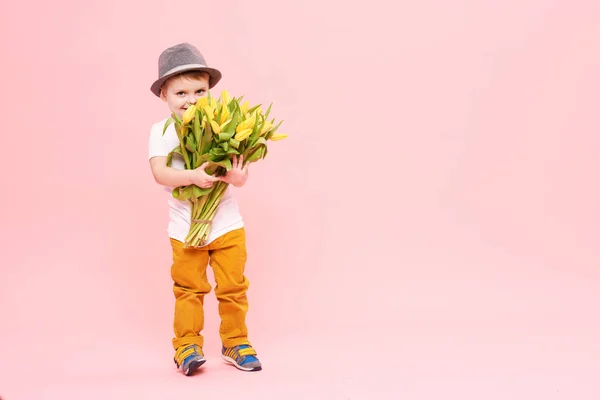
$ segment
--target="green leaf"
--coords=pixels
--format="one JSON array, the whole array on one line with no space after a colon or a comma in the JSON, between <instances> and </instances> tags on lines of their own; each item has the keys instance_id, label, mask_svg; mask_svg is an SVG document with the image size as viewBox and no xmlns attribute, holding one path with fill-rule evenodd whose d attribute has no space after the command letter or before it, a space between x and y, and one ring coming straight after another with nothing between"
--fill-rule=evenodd
<instances>
[{"instance_id":1,"label":"green leaf","mask_svg":"<svg viewBox=\"0 0 600 400\"><path fill-rule=\"evenodd\" d=\"M264 116L265 120L265 122L268 118L269 114L270 114L273 103L271 103L268 108Z\"/></svg>"},{"instance_id":2,"label":"green leaf","mask_svg":"<svg viewBox=\"0 0 600 400\"><path fill-rule=\"evenodd\" d=\"M222 156L226 154L226 151L223 149L219 147L214 147L216 148L212 148L209 152L210 155L218 156Z\"/></svg>"},{"instance_id":3,"label":"green leaf","mask_svg":"<svg viewBox=\"0 0 600 400\"><path fill-rule=\"evenodd\" d=\"M193 136L186 136L186 140L185 138L186 143L185 145L186 149L192 153L192 154L196 152L197 150L197 146L196 144Z\"/></svg>"},{"instance_id":4,"label":"green leaf","mask_svg":"<svg viewBox=\"0 0 600 400\"><path fill-rule=\"evenodd\" d=\"M218 134L217 135L217 142L220 143L229 141L234 135L234 132L230 132L224 133L226 132L222 132Z\"/></svg>"},{"instance_id":5,"label":"green leaf","mask_svg":"<svg viewBox=\"0 0 600 400\"><path fill-rule=\"evenodd\" d=\"M193 193L193 189L195 185L189 185L191 186L186 186L181 192L185 200L191 200L194 198Z\"/></svg>"},{"instance_id":6,"label":"green leaf","mask_svg":"<svg viewBox=\"0 0 600 400\"><path fill-rule=\"evenodd\" d=\"M221 117L223 112L223 108L221 103L217 103L216 110L217 108L217 114L214 118L215 122L219 123L221 121Z\"/></svg>"},{"instance_id":7,"label":"green leaf","mask_svg":"<svg viewBox=\"0 0 600 400\"><path fill-rule=\"evenodd\" d=\"M173 113L172 112L172 117L175 121L177 123L180 125L181 125L182 121L177 114Z\"/></svg>"},{"instance_id":8,"label":"green leaf","mask_svg":"<svg viewBox=\"0 0 600 400\"><path fill-rule=\"evenodd\" d=\"M191 185L193 198L197 199L202 196L201 192L199 191L201 190L198 186L194 185L192 187Z\"/></svg>"},{"instance_id":9,"label":"green leaf","mask_svg":"<svg viewBox=\"0 0 600 400\"><path fill-rule=\"evenodd\" d=\"M225 168L227 171L231 170L232 166L231 160L229 158L225 158L224 160L217 162L215 162L211 161L210 164L212 166L217 166Z\"/></svg>"},{"instance_id":10,"label":"green leaf","mask_svg":"<svg viewBox=\"0 0 600 400\"><path fill-rule=\"evenodd\" d=\"M175 148L168 154L167 159L167 166L169 166L170 167L172 163L172 158L174 154L178 154L181 155L181 150L179 146Z\"/></svg>"},{"instance_id":11,"label":"green leaf","mask_svg":"<svg viewBox=\"0 0 600 400\"><path fill-rule=\"evenodd\" d=\"M195 185L192 186L192 194L194 199L198 199L203 196L206 195L210 194L213 188L201 188Z\"/></svg>"},{"instance_id":12,"label":"green leaf","mask_svg":"<svg viewBox=\"0 0 600 400\"><path fill-rule=\"evenodd\" d=\"M252 148L254 148L262 146L267 146L267 140L263 137L259 137L256 141Z\"/></svg>"},{"instance_id":13,"label":"green leaf","mask_svg":"<svg viewBox=\"0 0 600 400\"><path fill-rule=\"evenodd\" d=\"M255 155L258 152L263 148L267 148L267 142L265 138L263 137L259 137L255 145L250 148L249 149L246 154L245 159L252 160Z\"/></svg>"},{"instance_id":14,"label":"green leaf","mask_svg":"<svg viewBox=\"0 0 600 400\"><path fill-rule=\"evenodd\" d=\"M265 136L266 139L269 140L277 130L283 122L283 120L282 119L276 126L270 130L270 132L266 135Z\"/></svg>"},{"instance_id":15,"label":"green leaf","mask_svg":"<svg viewBox=\"0 0 600 400\"><path fill-rule=\"evenodd\" d=\"M227 156L235 155L239 155L240 153L237 149L233 148L230 148L227 152Z\"/></svg>"},{"instance_id":16,"label":"green leaf","mask_svg":"<svg viewBox=\"0 0 600 400\"><path fill-rule=\"evenodd\" d=\"M235 110L239 109L239 103L234 97L231 102L229 104L229 110L231 114L232 116Z\"/></svg>"},{"instance_id":17,"label":"green leaf","mask_svg":"<svg viewBox=\"0 0 600 400\"><path fill-rule=\"evenodd\" d=\"M197 111L196 116L193 121L193 131L196 143L201 143L201 128L200 121L202 117L200 112Z\"/></svg>"},{"instance_id":18,"label":"green leaf","mask_svg":"<svg viewBox=\"0 0 600 400\"><path fill-rule=\"evenodd\" d=\"M212 176L216 176L216 172L219 167L215 165L210 165L210 164L206 167L205 172L205 173Z\"/></svg>"},{"instance_id":19,"label":"green leaf","mask_svg":"<svg viewBox=\"0 0 600 400\"><path fill-rule=\"evenodd\" d=\"M181 128L181 123L177 121L175 121L174 124L176 133L179 139L180 138L181 138L182 133Z\"/></svg>"},{"instance_id":20,"label":"green leaf","mask_svg":"<svg viewBox=\"0 0 600 400\"><path fill-rule=\"evenodd\" d=\"M283 122L283 120L282 120L271 130L271 134L275 132L281 125Z\"/></svg>"},{"instance_id":21,"label":"green leaf","mask_svg":"<svg viewBox=\"0 0 600 400\"><path fill-rule=\"evenodd\" d=\"M253 153L247 160L245 158L244 162L248 162L249 163L257 161L262 158L261 148L259 150Z\"/></svg>"},{"instance_id":22,"label":"green leaf","mask_svg":"<svg viewBox=\"0 0 600 400\"><path fill-rule=\"evenodd\" d=\"M202 154L206 153L211 149L213 133L211 125L207 121L205 132L203 136L202 137L202 141L200 149L200 151Z\"/></svg>"},{"instance_id":23,"label":"green leaf","mask_svg":"<svg viewBox=\"0 0 600 400\"><path fill-rule=\"evenodd\" d=\"M252 132L248 139L249 144L250 142L250 147L252 147L256 140L258 138L263 125L262 123L260 124L258 123L259 119L259 115L257 114L255 118L254 127Z\"/></svg>"},{"instance_id":24,"label":"green leaf","mask_svg":"<svg viewBox=\"0 0 600 400\"><path fill-rule=\"evenodd\" d=\"M228 142L230 146L236 149L238 149L240 144L240 142L236 140L232 137Z\"/></svg>"},{"instance_id":25,"label":"green leaf","mask_svg":"<svg viewBox=\"0 0 600 400\"><path fill-rule=\"evenodd\" d=\"M202 154L198 157L197 162L198 166L199 166L210 160L210 154L206 153L204 154Z\"/></svg>"},{"instance_id":26,"label":"green leaf","mask_svg":"<svg viewBox=\"0 0 600 400\"><path fill-rule=\"evenodd\" d=\"M222 131L227 128L230 124L233 118L235 111L238 109L239 105L234 97L233 97L228 106L229 112L230 113L229 122L223 126Z\"/></svg>"},{"instance_id":27,"label":"green leaf","mask_svg":"<svg viewBox=\"0 0 600 400\"><path fill-rule=\"evenodd\" d=\"M165 123L163 129L162 135L164 136L165 133L168 127L175 122L173 118L171 117L165 121Z\"/></svg>"},{"instance_id":28,"label":"green leaf","mask_svg":"<svg viewBox=\"0 0 600 400\"><path fill-rule=\"evenodd\" d=\"M231 120L228 124L224 126L221 132L222 134L224 133L229 134L230 132L233 136L234 135L236 130L241 112L238 107L237 109L232 112Z\"/></svg>"},{"instance_id":29,"label":"green leaf","mask_svg":"<svg viewBox=\"0 0 600 400\"><path fill-rule=\"evenodd\" d=\"M231 111L229 118L224 122L226 123L220 124L221 128L221 132L222 132L226 131L227 126L228 127L232 120Z\"/></svg>"},{"instance_id":30,"label":"green leaf","mask_svg":"<svg viewBox=\"0 0 600 400\"><path fill-rule=\"evenodd\" d=\"M228 142L227 141L220 144L220 145L223 149L223 150L227 151L229 148Z\"/></svg>"},{"instance_id":31,"label":"green leaf","mask_svg":"<svg viewBox=\"0 0 600 400\"><path fill-rule=\"evenodd\" d=\"M250 114L256 110L263 105L261 104L259 104L253 107L248 110L248 114Z\"/></svg>"},{"instance_id":32,"label":"green leaf","mask_svg":"<svg viewBox=\"0 0 600 400\"><path fill-rule=\"evenodd\" d=\"M193 190L191 186L185 186L183 187L178 187L173 189L172 193L173 197L181 201L189 201L192 195L192 190Z\"/></svg>"}]
</instances>

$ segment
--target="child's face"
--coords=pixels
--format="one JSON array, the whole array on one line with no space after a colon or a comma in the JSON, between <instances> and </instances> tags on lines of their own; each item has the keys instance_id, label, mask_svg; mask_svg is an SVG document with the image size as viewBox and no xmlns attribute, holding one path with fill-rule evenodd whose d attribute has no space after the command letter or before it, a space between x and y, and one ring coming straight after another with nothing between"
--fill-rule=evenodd
<instances>
[{"instance_id":1,"label":"child's face","mask_svg":"<svg viewBox=\"0 0 600 400\"><path fill-rule=\"evenodd\" d=\"M199 98L205 96L209 88L209 79L208 75L201 75L193 78L183 75L170 78L163 86L161 93L161 97L168 105L170 110L181 118L183 114L190 104L195 104Z\"/></svg>"}]
</instances>

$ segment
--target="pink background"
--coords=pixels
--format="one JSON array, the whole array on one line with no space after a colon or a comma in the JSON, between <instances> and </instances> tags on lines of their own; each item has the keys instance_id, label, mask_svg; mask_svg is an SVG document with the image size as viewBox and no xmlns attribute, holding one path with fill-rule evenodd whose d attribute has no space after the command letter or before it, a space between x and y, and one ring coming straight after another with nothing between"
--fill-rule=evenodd
<instances>
[{"instance_id":1,"label":"pink background","mask_svg":"<svg viewBox=\"0 0 600 400\"><path fill-rule=\"evenodd\" d=\"M0 281L0 395L5 399L350 399L600 399L600 289L599 132L600 7L598 1L478 0L399 2L376 0L365 2L299 0L285 1L174 2L109 0L104 2L11 2L3 5L0 27L3 87L0 103L3 116ZM249 231L250 330L265 369L257 374L242 373L220 362L216 300L208 296L204 373L188 379L174 369L170 344L173 304L165 195L152 179L147 160L147 141L150 125L166 116L167 107L149 92L160 50L182 41L194 42L225 77L218 87L257 102L274 102L274 112L291 138L272 144L267 160L253 167L247 187L236 192Z\"/></svg>"}]
</instances>

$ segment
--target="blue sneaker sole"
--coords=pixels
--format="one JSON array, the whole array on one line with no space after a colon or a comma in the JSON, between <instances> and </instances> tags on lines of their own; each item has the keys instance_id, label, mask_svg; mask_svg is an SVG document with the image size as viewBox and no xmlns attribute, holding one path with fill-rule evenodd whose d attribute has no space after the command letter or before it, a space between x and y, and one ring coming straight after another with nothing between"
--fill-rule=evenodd
<instances>
[{"instance_id":1,"label":"blue sneaker sole","mask_svg":"<svg viewBox=\"0 0 600 400\"><path fill-rule=\"evenodd\" d=\"M175 359L174 362L177 368L182 370L183 373L187 376L191 375L193 373L201 367L206 361L206 359L201 359L203 360L195 361L191 361L189 367L187 371L184 371L177 362Z\"/></svg>"},{"instance_id":2,"label":"blue sneaker sole","mask_svg":"<svg viewBox=\"0 0 600 400\"><path fill-rule=\"evenodd\" d=\"M198 361L194 361L190 362L190 364L188 370L183 372L187 377L199 369L206 361L207 360L202 360Z\"/></svg>"}]
</instances>

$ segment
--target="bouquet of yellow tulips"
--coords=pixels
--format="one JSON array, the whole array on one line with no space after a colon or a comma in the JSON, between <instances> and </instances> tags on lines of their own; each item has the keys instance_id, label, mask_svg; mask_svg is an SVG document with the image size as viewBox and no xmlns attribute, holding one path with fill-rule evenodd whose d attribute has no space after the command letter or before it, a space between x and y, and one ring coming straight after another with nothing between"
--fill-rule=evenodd
<instances>
[{"instance_id":1,"label":"bouquet of yellow tulips","mask_svg":"<svg viewBox=\"0 0 600 400\"><path fill-rule=\"evenodd\" d=\"M177 154L183 158L186 169L195 169L207 162L206 173L215 176L224 176L232 167L232 158L243 156L244 164L255 162L266 157L268 141L275 141L283 139L288 135L275 133L283 121L275 125L275 119L269 120L272 103L264 114L259 104L251 108L247 100L242 105L242 98L232 98L227 91L223 91L220 98L216 99L210 95L200 98L195 105L190 105L180 119L174 112L164 125L163 135L169 125L174 124L180 144L168 156L166 165L171 166L172 157ZM184 243L184 247L200 247L205 245L217 207L229 183L218 181L209 188L203 188L193 185L175 188L171 195L182 201L190 201L192 205L190 230Z\"/></svg>"}]
</instances>

